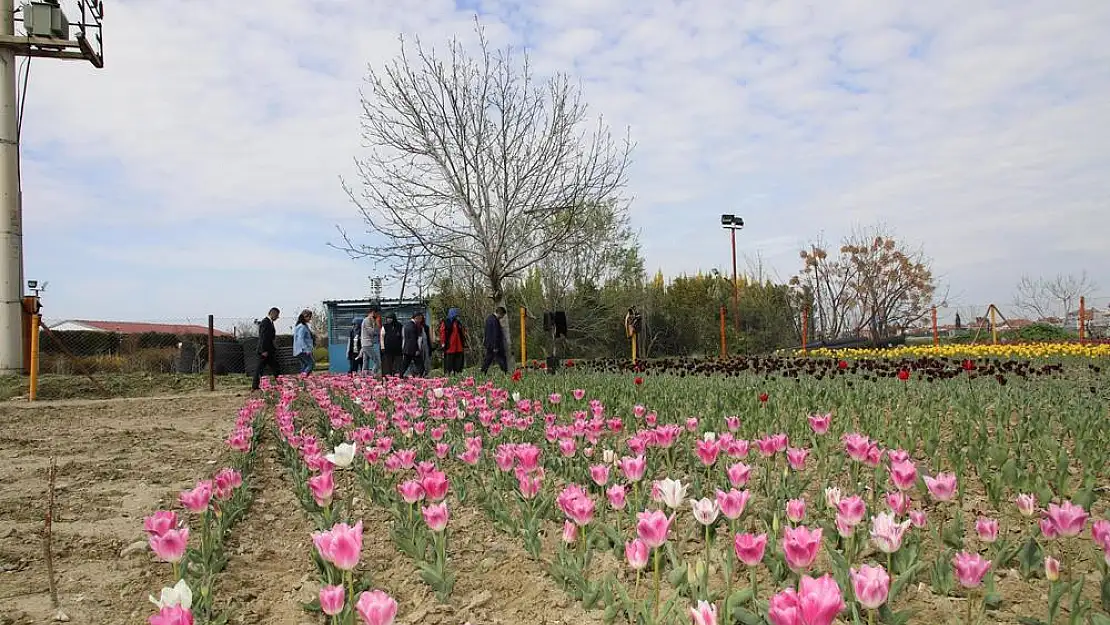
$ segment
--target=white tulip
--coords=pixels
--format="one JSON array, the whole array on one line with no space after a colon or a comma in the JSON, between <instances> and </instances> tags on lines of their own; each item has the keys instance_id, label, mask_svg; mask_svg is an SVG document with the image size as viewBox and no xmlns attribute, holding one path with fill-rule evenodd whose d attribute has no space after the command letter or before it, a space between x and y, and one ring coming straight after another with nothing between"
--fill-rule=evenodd
<instances>
[{"instance_id":1,"label":"white tulip","mask_svg":"<svg viewBox=\"0 0 1110 625\"><path fill-rule=\"evenodd\" d=\"M333 453L325 454L325 458L332 464L338 468L343 469L350 467L354 459L356 451L356 443L343 443L335 447Z\"/></svg>"},{"instance_id":2,"label":"white tulip","mask_svg":"<svg viewBox=\"0 0 1110 625\"><path fill-rule=\"evenodd\" d=\"M513 392L511 396L514 402L519 402L521 399L521 395L517 392Z\"/></svg>"},{"instance_id":3,"label":"white tulip","mask_svg":"<svg viewBox=\"0 0 1110 625\"><path fill-rule=\"evenodd\" d=\"M680 481L667 478L659 481L659 489L661 498L664 504L672 509L676 509L682 505L687 490L687 486L682 484Z\"/></svg>"},{"instance_id":4,"label":"white tulip","mask_svg":"<svg viewBox=\"0 0 1110 625\"><path fill-rule=\"evenodd\" d=\"M192 594L191 590L183 579L177 582L174 587L164 587L161 591L159 599L149 595L149 600L157 607L161 609L165 607L179 606L185 609L191 609Z\"/></svg>"}]
</instances>

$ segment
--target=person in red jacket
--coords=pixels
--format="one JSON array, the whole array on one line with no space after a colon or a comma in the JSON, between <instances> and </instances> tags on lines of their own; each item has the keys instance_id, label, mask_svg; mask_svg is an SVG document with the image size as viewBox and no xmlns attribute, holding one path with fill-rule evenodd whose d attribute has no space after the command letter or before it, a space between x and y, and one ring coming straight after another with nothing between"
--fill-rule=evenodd
<instances>
[{"instance_id":1,"label":"person in red jacket","mask_svg":"<svg viewBox=\"0 0 1110 625\"><path fill-rule=\"evenodd\" d=\"M440 325L440 342L444 350L444 370L446 374L461 373L464 367L464 355L467 342L466 331L458 316L460 311L456 308L450 308L447 317Z\"/></svg>"}]
</instances>

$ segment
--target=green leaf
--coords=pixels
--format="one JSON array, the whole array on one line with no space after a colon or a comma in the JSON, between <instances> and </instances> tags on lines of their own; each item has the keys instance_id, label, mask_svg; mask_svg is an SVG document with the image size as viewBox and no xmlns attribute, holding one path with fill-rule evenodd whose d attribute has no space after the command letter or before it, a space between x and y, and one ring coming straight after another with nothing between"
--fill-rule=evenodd
<instances>
[{"instance_id":1,"label":"green leaf","mask_svg":"<svg viewBox=\"0 0 1110 625\"><path fill-rule=\"evenodd\" d=\"M753 592L750 587L735 591L728 597L727 601L730 611L734 611L741 606L749 602L753 596Z\"/></svg>"},{"instance_id":2,"label":"green leaf","mask_svg":"<svg viewBox=\"0 0 1110 625\"><path fill-rule=\"evenodd\" d=\"M678 588L685 584L687 580L687 564L683 564L668 573L667 578L668 581L673 587Z\"/></svg>"},{"instance_id":3,"label":"green leaf","mask_svg":"<svg viewBox=\"0 0 1110 625\"><path fill-rule=\"evenodd\" d=\"M922 562L918 562L901 574L893 581L890 587L888 595L888 602L891 602L898 597L905 585L913 580L917 574L926 564Z\"/></svg>"},{"instance_id":4,"label":"green leaf","mask_svg":"<svg viewBox=\"0 0 1110 625\"><path fill-rule=\"evenodd\" d=\"M1091 613L1089 616L1089 625L1110 625L1110 616L1105 615L1100 613Z\"/></svg>"},{"instance_id":5,"label":"green leaf","mask_svg":"<svg viewBox=\"0 0 1110 625\"><path fill-rule=\"evenodd\" d=\"M1019 616L1017 621L1022 625L1050 625L1036 618Z\"/></svg>"},{"instance_id":6,"label":"green leaf","mask_svg":"<svg viewBox=\"0 0 1110 625\"><path fill-rule=\"evenodd\" d=\"M743 608L736 608L732 613L733 618L738 621L743 625L765 625L764 620L754 613Z\"/></svg>"}]
</instances>

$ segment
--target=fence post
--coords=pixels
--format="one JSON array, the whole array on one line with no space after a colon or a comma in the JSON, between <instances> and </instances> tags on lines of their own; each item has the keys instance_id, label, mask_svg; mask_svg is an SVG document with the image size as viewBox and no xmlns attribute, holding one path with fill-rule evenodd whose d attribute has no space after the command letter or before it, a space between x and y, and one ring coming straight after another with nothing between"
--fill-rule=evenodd
<instances>
[{"instance_id":1,"label":"fence post","mask_svg":"<svg viewBox=\"0 0 1110 625\"><path fill-rule=\"evenodd\" d=\"M523 368L527 366L526 325L526 308L522 305L520 308L520 341L521 367Z\"/></svg>"},{"instance_id":2,"label":"fence post","mask_svg":"<svg viewBox=\"0 0 1110 625\"><path fill-rule=\"evenodd\" d=\"M40 335L39 326L41 317L37 312L33 312L30 319L30 340L29 389L29 401L35 401L37 395L38 385L39 361Z\"/></svg>"},{"instance_id":3,"label":"fence post","mask_svg":"<svg viewBox=\"0 0 1110 625\"><path fill-rule=\"evenodd\" d=\"M939 346L939 338L937 316L937 310L934 305L931 312L932 318L932 325L933 343L934 347Z\"/></svg>"},{"instance_id":4,"label":"fence post","mask_svg":"<svg viewBox=\"0 0 1110 625\"><path fill-rule=\"evenodd\" d=\"M1079 300L1078 323L1078 331L1081 344L1085 343L1086 335L1086 315L1085 296L1080 296Z\"/></svg>"},{"instance_id":5,"label":"fence post","mask_svg":"<svg viewBox=\"0 0 1110 625\"><path fill-rule=\"evenodd\" d=\"M209 388L210 392L215 390L214 363L214 315L209 314L208 319L207 348L208 352L208 368Z\"/></svg>"},{"instance_id":6,"label":"fence post","mask_svg":"<svg viewBox=\"0 0 1110 625\"><path fill-rule=\"evenodd\" d=\"M720 308L720 343L721 359L725 359L727 356L726 331L726 307L722 305Z\"/></svg>"}]
</instances>

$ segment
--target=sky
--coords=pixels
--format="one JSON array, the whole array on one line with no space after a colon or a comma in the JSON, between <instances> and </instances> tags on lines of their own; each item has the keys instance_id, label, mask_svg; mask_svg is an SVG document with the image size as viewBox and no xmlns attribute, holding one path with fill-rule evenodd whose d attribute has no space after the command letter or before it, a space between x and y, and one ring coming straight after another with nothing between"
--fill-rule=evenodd
<instances>
[{"instance_id":1,"label":"sky","mask_svg":"<svg viewBox=\"0 0 1110 625\"><path fill-rule=\"evenodd\" d=\"M328 246L340 242L337 225L363 237L359 215L343 191L341 177L357 183L352 163L361 153L360 92L368 67L381 67L398 53L400 35L442 47L453 35L471 43L477 14L495 45L527 50L538 73L567 72L578 82L591 111L636 141L627 192L648 269L669 276L731 266L729 234L718 225L722 212L743 215L747 227L736 236L743 269L757 255L771 275L785 280L799 268L798 250L818 235L835 242L855 227L879 224L932 257L941 288L953 306L1009 303L1019 276L1085 272L1110 297L1110 122L1110 45L1110 3L1100 0L839 0L835 3L800 0L420 0L270 0L265 3L204 0L106 0L105 69L84 62L35 59L30 64L22 132L23 211L26 278L50 282L43 301L47 318L167 321L261 317L272 304L290 312L328 300L367 297L370 277L384 270Z\"/></svg>"}]
</instances>

